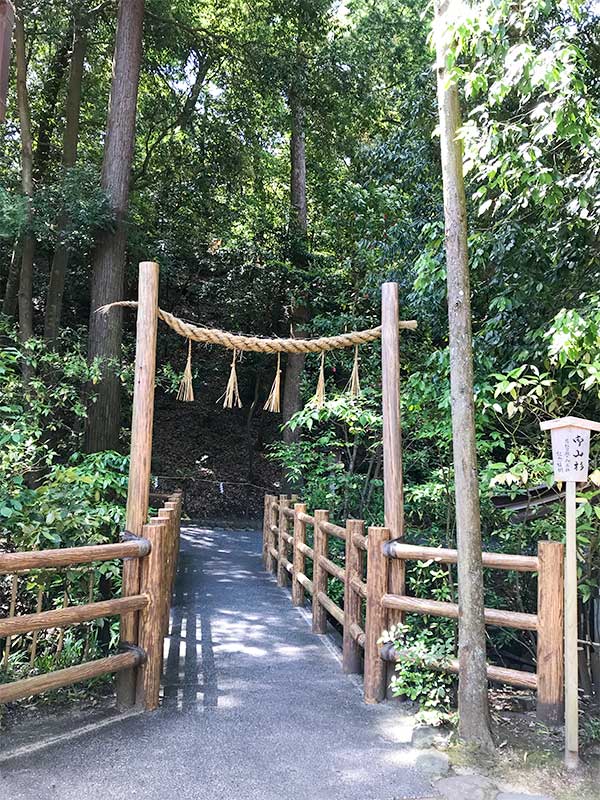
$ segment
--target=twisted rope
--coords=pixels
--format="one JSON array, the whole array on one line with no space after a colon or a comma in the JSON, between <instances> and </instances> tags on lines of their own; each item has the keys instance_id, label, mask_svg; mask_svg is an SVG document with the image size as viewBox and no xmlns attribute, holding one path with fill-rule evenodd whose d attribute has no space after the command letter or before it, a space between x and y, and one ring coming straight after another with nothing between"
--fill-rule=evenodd
<instances>
[{"instance_id":1,"label":"twisted rope","mask_svg":"<svg viewBox=\"0 0 600 800\"><path fill-rule=\"evenodd\" d=\"M371 342L381 338L381 326L370 329L314 339L285 339L238 335L212 328L205 328L186 322L159 308L158 313L159 318L180 336L207 344L219 345L231 350L271 353L280 352L297 353L320 352L346 348ZM137 308L137 301L120 301L97 308L97 313L106 313L113 307ZM399 329L415 330L418 322L411 320L399 322Z\"/></svg>"}]
</instances>

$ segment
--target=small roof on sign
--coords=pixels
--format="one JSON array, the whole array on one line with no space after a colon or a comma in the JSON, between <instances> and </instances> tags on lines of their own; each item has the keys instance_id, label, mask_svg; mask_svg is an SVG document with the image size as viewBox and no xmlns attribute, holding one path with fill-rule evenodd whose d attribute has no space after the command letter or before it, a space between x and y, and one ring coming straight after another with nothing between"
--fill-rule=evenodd
<instances>
[{"instance_id":1,"label":"small roof on sign","mask_svg":"<svg viewBox=\"0 0 600 800\"><path fill-rule=\"evenodd\" d=\"M566 427L574 427L596 431L600 431L600 423L577 417L569 416L567 417L544 421L540 423L541 430L549 430Z\"/></svg>"}]
</instances>

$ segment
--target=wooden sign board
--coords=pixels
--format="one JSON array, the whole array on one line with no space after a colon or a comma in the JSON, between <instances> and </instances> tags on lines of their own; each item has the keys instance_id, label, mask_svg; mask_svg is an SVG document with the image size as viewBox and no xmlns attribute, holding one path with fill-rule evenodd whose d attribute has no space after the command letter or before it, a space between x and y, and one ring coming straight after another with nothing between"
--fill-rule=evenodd
<instances>
[{"instance_id":1,"label":"wooden sign board","mask_svg":"<svg viewBox=\"0 0 600 800\"><path fill-rule=\"evenodd\" d=\"M586 482L588 477L590 436L591 430L600 430L600 424L587 420L575 417L567 417L540 423L541 430L551 430L554 476L556 482Z\"/></svg>"},{"instance_id":2,"label":"wooden sign board","mask_svg":"<svg viewBox=\"0 0 600 800\"><path fill-rule=\"evenodd\" d=\"M565 725L565 764L570 770L578 766L579 741L578 692L578 583L577 578L576 483L587 481L590 438L591 431L600 431L600 423L576 417L566 417L540 423L541 430L551 430L555 480L566 483L566 536L564 586Z\"/></svg>"},{"instance_id":3,"label":"wooden sign board","mask_svg":"<svg viewBox=\"0 0 600 800\"><path fill-rule=\"evenodd\" d=\"M10 0L0 0L0 123L5 121L7 100L9 76L10 61L12 38L15 16L14 8Z\"/></svg>"}]
</instances>

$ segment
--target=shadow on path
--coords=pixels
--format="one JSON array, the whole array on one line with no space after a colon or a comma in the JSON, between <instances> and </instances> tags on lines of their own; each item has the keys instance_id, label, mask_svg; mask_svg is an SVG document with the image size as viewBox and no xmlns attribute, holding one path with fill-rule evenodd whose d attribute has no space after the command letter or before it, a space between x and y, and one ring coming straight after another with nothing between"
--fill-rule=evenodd
<instances>
[{"instance_id":1,"label":"shadow on path","mask_svg":"<svg viewBox=\"0 0 600 800\"><path fill-rule=\"evenodd\" d=\"M435 797L429 778L415 767L416 752L405 743L410 740L410 725L395 705L366 706L356 683L342 674L340 662L323 638L312 634L306 615L291 606L290 598L261 567L261 534L249 531L218 531L189 525L184 531L169 636L165 643L163 702L160 711L128 718L94 732L0 764L0 798L59 800L120 800L139 797L148 800L312 800L393 800Z\"/></svg>"}]
</instances>

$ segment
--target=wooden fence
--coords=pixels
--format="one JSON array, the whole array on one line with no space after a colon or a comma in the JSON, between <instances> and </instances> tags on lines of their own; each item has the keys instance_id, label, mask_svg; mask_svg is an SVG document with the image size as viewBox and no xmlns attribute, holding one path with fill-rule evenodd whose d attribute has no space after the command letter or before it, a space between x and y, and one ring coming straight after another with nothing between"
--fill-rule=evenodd
<instances>
[{"instance_id":1,"label":"wooden fence","mask_svg":"<svg viewBox=\"0 0 600 800\"><path fill-rule=\"evenodd\" d=\"M366 703L377 703L385 697L387 686L387 663L404 657L392 644L381 647L379 641L382 633L398 613L413 613L457 619L459 612L456 604L389 593L390 579L394 560L417 560L448 564L457 563L457 550L409 545L400 540L390 541L389 529L371 526L366 537L364 521L348 519L344 527L331 523L327 510L315 510L313 515L308 514L306 505L284 495L266 495L265 500L263 535L263 555L266 571L276 572L279 585L284 586L291 580L292 602L298 606L304 605L306 594L312 598L313 632L325 634L328 614L343 628L343 668L346 673L359 673L364 661L364 695ZM490 680L537 691L537 713L540 720L550 723L559 723L563 714L563 544L541 540L537 556L483 553L484 568L538 573L538 601L536 614L494 609L485 609L486 624L537 632L537 673L490 665L487 672ZM341 567L329 558L329 536L345 540L345 566ZM327 576L333 576L344 584L343 609L327 595ZM430 667L458 674L458 660L450 660ZM306 543L307 526L313 526L313 547ZM306 558L312 560L312 581L306 574Z\"/></svg>"},{"instance_id":2,"label":"wooden fence","mask_svg":"<svg viewBox=\"0 0 600 800\"><path fill-rule=\"evenodd\" d=\"M106 674L136 670L137 702L149 711L158 706L162 666L163 640L168 631L170 606L177 561L182 497L178 491L170 496L156 515L144 525L142 538L125 531L119 543L0 554L0 574L13 575L10 616L0 620L0 638L6 638L6 647L10 649L10 638L20 634L75 625L105 617L132 615L137 617L137 637L135 642L122 642L119 653L107 657L0 685L0 703L10 702ZM55 570L78 565L112 561L117 559L134 559L139 561L141 578L139 592L105 600L43 611L39 602L36 613L14 616L18 575L34 570Z\"/></svg>"}]
</instances>

